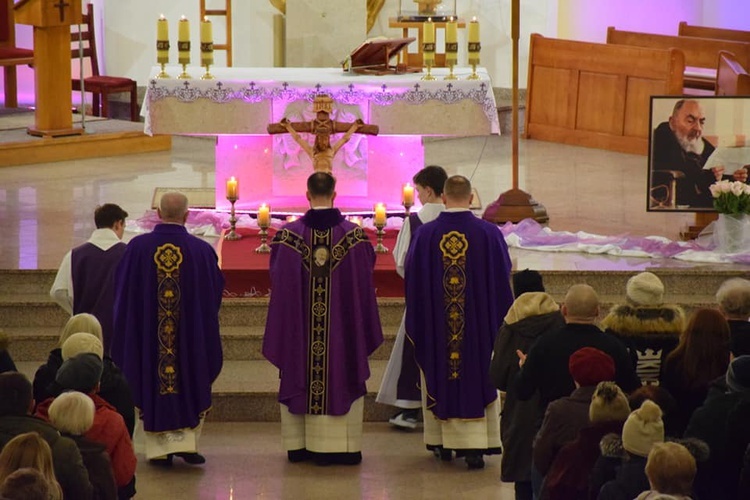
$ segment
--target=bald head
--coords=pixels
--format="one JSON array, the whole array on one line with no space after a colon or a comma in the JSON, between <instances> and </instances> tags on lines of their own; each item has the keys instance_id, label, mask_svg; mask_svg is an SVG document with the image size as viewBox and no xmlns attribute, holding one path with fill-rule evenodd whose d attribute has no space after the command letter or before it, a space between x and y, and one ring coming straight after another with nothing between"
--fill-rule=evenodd
<instances>
[{"instance_id":1,"label":"bald head","mask_svg":"<svg viewBox=\"0 0 750 500\"><path fill-rule=\"evenodd\" d=\"M583 284L578 284L570 287L565 297L563 306L561 311L567 323L595 323L599 314L599 299L597 294L591 286Z\"/></svg>"},{"instance_id":2,"label":"bald head","mask_svg":"<svg viewBox=\"0 0 750 500\"><path fill-rule=\"evenodd\" d=\"M159 216L164 222L184 224L188 213L188 199L184 194L177 192L168 192L163 195L160 201Z\"/></svg>"},{"instance_id":3,"label":"bald head","mask_svg":"<svg viewBox=\"0 0 750 500\"><path fill-rule=\"evenodd\" d=\"M446 208L469 208L472 200L472 189L470 181L466 177L459 175L455 175L448 178L445 183L443 195Z\"/></svg>"}]
</instances>

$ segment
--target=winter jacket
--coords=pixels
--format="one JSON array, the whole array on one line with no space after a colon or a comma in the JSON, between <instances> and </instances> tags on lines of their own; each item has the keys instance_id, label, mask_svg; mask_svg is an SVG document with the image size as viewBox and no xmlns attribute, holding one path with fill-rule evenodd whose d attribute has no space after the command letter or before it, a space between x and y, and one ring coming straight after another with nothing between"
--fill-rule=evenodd
<instances>
[{"instance_id":1,"label":"winter jacket","mask_svg":"<svg viewBox=\"0 0 750 500\"><path fill-rule=\"evenodd\" d=\"M93 500L117 500L117 488L110 459L107 453L104 445L79 436L64 434L76 443L83 459L84 464L88 472L89 478L93 488Z\"/></svg>"},{"instance_id":2,"label":"winter jacket","mask_svg":"<svg viewBox=\"0 0 750 500\"><path fill-rule=\"evenodd\" d=\"M16 365L14 363L8 349L10 342L10 337L6 334L0 330L0 373L11 371L17 371Z\"/></svg>"}]
</instances>

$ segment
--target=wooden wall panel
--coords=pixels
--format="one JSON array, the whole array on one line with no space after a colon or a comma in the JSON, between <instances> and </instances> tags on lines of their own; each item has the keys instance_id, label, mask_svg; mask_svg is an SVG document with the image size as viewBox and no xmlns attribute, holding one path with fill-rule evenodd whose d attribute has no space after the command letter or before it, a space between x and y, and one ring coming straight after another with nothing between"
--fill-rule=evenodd
<instances>
[{"instance_id":1,"label":"wooden wall panel","mask_svg":"<svg viewBox=\"0 0 750 500\"><path fill-rule=\"evenodd\" d=\"M604 133L614 135L622 135L625 106L625 90L626 78L622 75L617 75L587 72L581 72L578 91L577 118L576 129L586 131Z\"/></svg>"}]
</instances>

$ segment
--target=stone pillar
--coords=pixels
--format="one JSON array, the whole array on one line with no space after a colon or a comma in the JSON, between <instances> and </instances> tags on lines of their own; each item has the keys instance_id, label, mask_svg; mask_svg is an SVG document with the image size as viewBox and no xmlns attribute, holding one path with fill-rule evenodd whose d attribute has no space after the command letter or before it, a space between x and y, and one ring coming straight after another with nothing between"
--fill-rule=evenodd
<instances>
[{"instance_id":1,"label":"stone pillar","mask_svg":"<svg viewBox=\"0 0 750 500\"><path fill-rule=\"evenodd\" d=\"M347 0L288 0L286 7L286 67L334 67L347 57L349 53L366 39L366 2Z\"/></svg>"}]
</instances>

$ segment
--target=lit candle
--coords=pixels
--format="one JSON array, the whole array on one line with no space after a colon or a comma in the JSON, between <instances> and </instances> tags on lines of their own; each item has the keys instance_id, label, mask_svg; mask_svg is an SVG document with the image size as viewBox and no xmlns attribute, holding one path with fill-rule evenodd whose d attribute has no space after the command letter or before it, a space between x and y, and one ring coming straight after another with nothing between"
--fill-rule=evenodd
<instances>
[{"instance_id":1,"label":"lit candle","mask_svg":"<svg viewBox=\"0 0 750 500\"><path fill-rule=\"evenodd\" d=\"M270 208L267 204L263 203L259 208L257 217L257 221L259 226L270 226Z\"/></svg>"},{"instance_id":2,"label":"lit candle","mask_svg":"<svg viewBox=\"0 0 750 500\"><path fill-rule=\"evenodd\" d=\"M169 42L168 23L164 15L161 14L157 22L157 31L156 42L157 54L157 63L162 64L167 64L169 61Z\"/></svg>"},{"instance_id":3,"label":"lit candle","mask_svg":"<svg viewBox=\"0 0 750 500\"><path fill-rule=\"evenodd\" d=\"M446 25L445 44L446 42L446 63L450 65L451 63L455 65L457 61L458 45L458 39L457 35L458 31L458 24L455 18L452 15Z\"/></svg>"},{"instance_id":4,"label":"lit candle","mask_svg":"<svg viewBox=\"0 0 750 500\"><path fill-rule=\"evenodd\" d=\"M423 58L425 63L429 62L433 63L435 59L435 26L431 18L428 19L423 26Z\"/></svg>"},{"instance_id":5,"label":"lit candle","mask_svg":"<svg viewBox=\"0 0 750 500\"><path fill-rule=\"evenodd\" d=\"M360 216L350 216L349 219L349 221L361 227L362 225L362 217Z\"/></svg>"},{"instance_id":6,"label":"lit candle","mask_svg":"<svg viewBox=\"0 0 750 500\"><path fill-rule=\"evenodd\" d=\"M214 62L213 57L213 40L212 23L205 15L200 24L200 40L201 62L203 66L213 65Z\"/></svg>"},{"instance_id":7,"label":"lit candle","mask_svg":"<svg viewBox=\"0 0 750 500\"><path fill-rule=\"evenodd\" d=\"M473 17L471 22L469 23L468 34L468 41L469 63L477 65L479 64L479 54L481 49L480 38L480 31L479 24L476 17Z\"/></svg>"},{"instance_id":8,"label":"lit candle","mask_svg":"<svg viewBox=\"0 0 750 500\"><path fill-rule=\"evenodd\" d=\"M178 60L179 64L190 64L190 29L188 20L183 14L178 24Z\"/></svg>"},{"instance_id":9,"label":"lit candle","mask_svg":"<svg viewBox=\"0 0 750 500\"><path fill-rule=\"evenodd\" d=\"M227 199L231 199L238 200L238 180L233 176L227 180L226 185L226 195Z\"/></svg>"},{"instance_id":10,"label":"lit candle","mask_svg":"<svg viewBox=\"0 0 750 500\"><path fill-rule=\"evenodd\" d=\"M374 216L373 221L375 225L386 225L386 209L384 203L376 203L374 211Z\"/></svg>"},{"instance_id":11,"label":"lit candle","mask_svg":"<svg viewBox=\"0 0 750 500\"><path fill-rule=\"evenodd\" d=\"M414 187L407 182L403 187L402 198L402 205L407 206L412 206L414 203Z\"/></svg>"}]
</instances>

